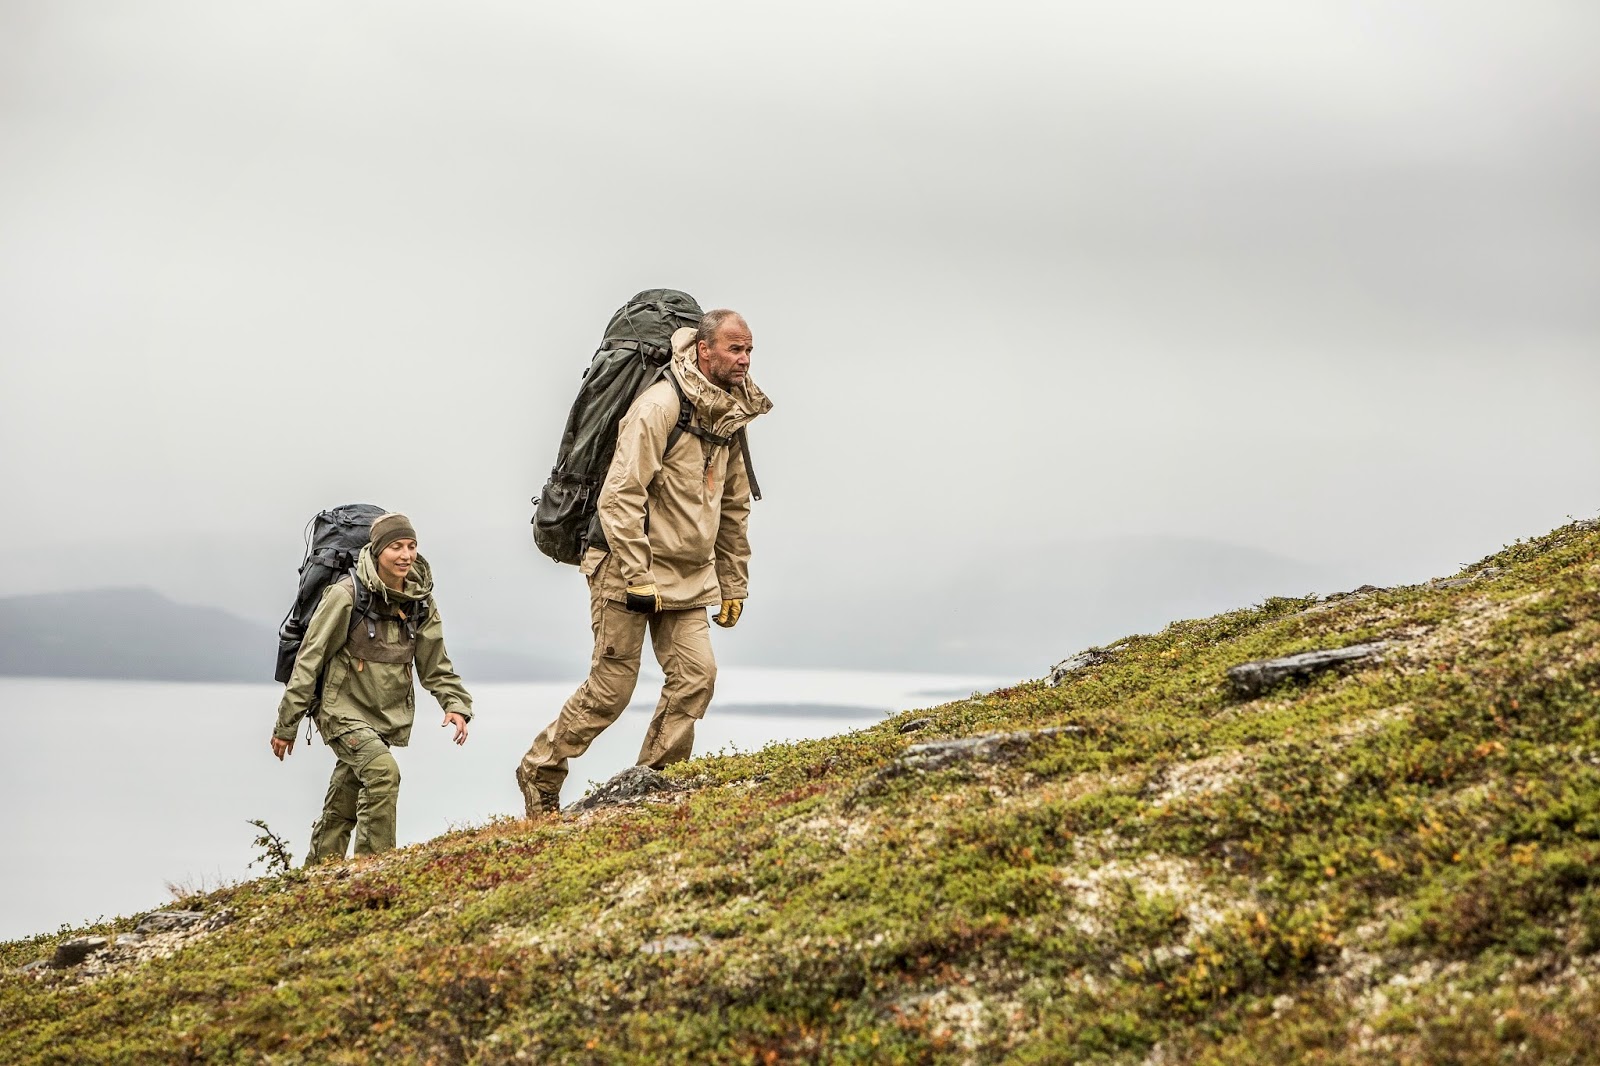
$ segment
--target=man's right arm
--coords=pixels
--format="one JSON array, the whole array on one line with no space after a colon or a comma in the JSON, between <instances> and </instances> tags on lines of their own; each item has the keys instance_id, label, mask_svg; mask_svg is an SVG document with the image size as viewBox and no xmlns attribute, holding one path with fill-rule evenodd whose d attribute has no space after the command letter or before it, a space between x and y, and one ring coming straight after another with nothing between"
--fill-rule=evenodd
<instances>
[{"instance_id":1,"label":"man's right arm","mask_svg":"<svg viewBox=\"0 0 1600 1066\"><path fill-rule=\"evenodd\" d=\"M616 557L625 586L654 585L652 554L645 525L649 486L661 469L666 439L677 419L678 410L665 408L648 393L633 405L620 423L616 450L599 497L597 511L606 540Z\"/></svg>"},{"instance_id":2,"label":"man's right arm","mask_svg":"<svg viewBox=\"0 0 1600 1066\"><path fill-rule=\"evenodd\" d=\"M289 741L294 739L300 721L309 710L317 695L318 680L327 661L347 640L352 604L351 594L335 582L326 589L308 625L307 631L296 659L294 670L280 702L273 738Z\"/></svg>"}]
</instances>

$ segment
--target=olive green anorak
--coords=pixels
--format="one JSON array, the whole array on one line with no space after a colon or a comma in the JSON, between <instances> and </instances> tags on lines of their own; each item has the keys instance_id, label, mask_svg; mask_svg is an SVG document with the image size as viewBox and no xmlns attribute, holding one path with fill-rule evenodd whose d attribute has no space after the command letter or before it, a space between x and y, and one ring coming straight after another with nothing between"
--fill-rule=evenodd
<instances>
[{"instance_id":1,"label":"olive green anorak","mask_svg":"<svg viewBox=\"0 0 1600 1066\"><path fill-rule=\"evenodd\" d=\"M293 740L300 720L309 712L326 742L358 729L371 729L390 746L406 746L414 719L413 663L370 662L353 658L346 646L353 606L352 592L339 581L328 586L310 622L291 677L280 703L274 738ZM433 602L431 568L419 555L399 593L383 585L369 547L361 549L356 576L370 592L387 641L401 642L403 622L397 616L404 602L427 600L427 617L416 632L415 676L446 712L471 720L471 699L446 654L439 611ZM326 664L326 676L319 703L316 689Z\"/></svg>"}]
</instances>

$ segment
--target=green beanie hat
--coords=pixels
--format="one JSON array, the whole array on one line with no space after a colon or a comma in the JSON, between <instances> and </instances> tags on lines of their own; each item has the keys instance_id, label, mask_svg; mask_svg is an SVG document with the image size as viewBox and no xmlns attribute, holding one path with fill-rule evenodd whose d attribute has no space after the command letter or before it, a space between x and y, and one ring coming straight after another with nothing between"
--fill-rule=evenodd
<instances>
[{"instance_id":1,"label":"green beanie hat","mask_svg":"<svg viewBox=\"0 0 1600 1066\"><path fill-rule=\"evenodd\" d=\"M396 540L409 538L415 541L416 535L409 518L400 513L386 513L374 520L371 527L371 537L370 544L374 559L388 546Z\"/></svg>"}]
</instances>

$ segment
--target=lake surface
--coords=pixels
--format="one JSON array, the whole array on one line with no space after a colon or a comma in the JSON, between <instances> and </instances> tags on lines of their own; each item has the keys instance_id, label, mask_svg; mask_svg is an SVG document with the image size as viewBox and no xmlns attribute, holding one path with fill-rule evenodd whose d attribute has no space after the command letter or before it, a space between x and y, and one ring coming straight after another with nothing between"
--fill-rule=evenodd
<instances>
[{"instance_id":1,"label":"lake surface","mask_svg":"<svg viewBox=\"0 0 1600 1066\"><path fill-rule=\"evenodd\" d=\"M256 876L253 819L262 819L290 842L297 864L302 861L334 761L319 737L306 746L303 728L293 753L281 764L270 755L269 740L281 686L0 678L0 717L7 739L0 756L0 939L12 939L168 904L168 884L200 890ZM537 731L553 719L577 683L473 685L476 716L466 746L450 745L434 700L419 691L417 724L409 747L396 751L403 778L399 809L399 842L403 845L523 809L513 769ZM755 750L768 743L833 735L867 726L899 710L930 707L1008 682L999 679L961 676L723 667L719 673L717 697L697 731L696 753ZM574 765L562 798L567 803L634 762L660 685L645 673L633 705Z\"/></svg>"}]
</instances>

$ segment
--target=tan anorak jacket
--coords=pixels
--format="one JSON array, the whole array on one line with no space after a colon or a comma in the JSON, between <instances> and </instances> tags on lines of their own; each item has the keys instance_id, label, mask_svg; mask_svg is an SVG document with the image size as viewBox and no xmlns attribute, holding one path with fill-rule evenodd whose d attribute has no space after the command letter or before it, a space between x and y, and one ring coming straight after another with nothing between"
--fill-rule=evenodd
<instances>
[{"instance_id":1,"label":"tan anorak jacket","mask_svg":"<svg viewBox=\"0 0 1600 1066\"><path fill-rule=\"evenodd\" d=\"M736 445L715 445L685 431L664 458L667 440L680 415L678 395L670 381L661 380L641 394L621 420L616 450L596 506L609 551L591 547L581 565L582 573L593 577L606 600L624 601L626 587L655 583L666 611L716 606L724 599L745 599L748 593L750 487L744 461ZM720 437L729 437L773 405L748 377L730 393L713 384L698 370L693 329L683 328L672 335L674 354L669 370L681 384L693 410L692 424Z\"/></svg>"},{"instance_id":2,"label":"tan anorak jacket","mask_svg":"<svg viewBox=\"0 0 1600 1066\"><path fill-rule=\"evenodd\" d=\"M292 741L302 718L310 712L325 741L359 728L371 728L393 747L407 745L414 718L413 663L357 662L346 648L354 603L351 591L337 581L328 586L312 616L291 677L281 701L273 737ZM388 642L401 642L403 622L397 617L404 601L428 600L429 610L417 633L414 661L416 676L447 713L453 712L471 720L471 701L445 650L439 613L432 601L431 567L419 555L399 593L382 585L369 545L360 551L356 577L372 593L375 612L385 619L377 623L386 630L379 635ZM327 666L320 703L317 697L317 680Z\"/></svg>"}]
</instances>

